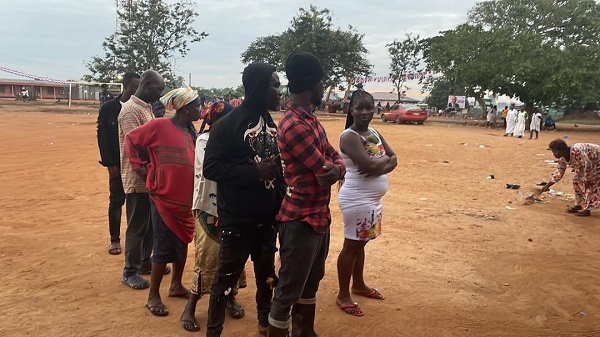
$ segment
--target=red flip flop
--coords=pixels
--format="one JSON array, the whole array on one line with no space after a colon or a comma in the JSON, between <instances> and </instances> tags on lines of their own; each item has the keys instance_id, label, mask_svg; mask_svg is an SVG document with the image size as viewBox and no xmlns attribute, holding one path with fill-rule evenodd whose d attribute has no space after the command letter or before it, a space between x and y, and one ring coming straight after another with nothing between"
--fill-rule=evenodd
<instances>
[{"instance_id":1,"label":"red flip flop","mask_svg":"<svg viewBox=\"0 0 600 337\"><path fill-rule=\"evenodd\" d=\"M373 288L372 289L370 292L365 293L355 292L353 290L353 294L365 297L370 298L381 300L384 300L385 298L377 289Z\"/></svg>"},{"instance_id":2,"label":"red flip flop","mask_svg":"<svg viewBox=\"0 0 600 337\"><path fill-rule=\"evenodd\" d=\"M364 316L364 312L358 308L358 303L348 304L344 305L342 304L338 301L336 301L337 306L342 310L347 313L354 316L359 317ZM357 309L360 311L356 312L351 312L347 309Z\"/></svg>"}]
</instances>

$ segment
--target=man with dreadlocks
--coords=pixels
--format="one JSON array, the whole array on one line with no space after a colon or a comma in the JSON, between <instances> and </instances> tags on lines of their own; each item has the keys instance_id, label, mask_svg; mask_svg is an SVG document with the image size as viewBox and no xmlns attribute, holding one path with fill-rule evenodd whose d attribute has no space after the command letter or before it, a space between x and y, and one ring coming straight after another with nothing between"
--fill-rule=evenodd
<instances>
[{"instance_id":1,"label":"man with dreadlocks","mask_svg":"<svg viewBox=\"0 0 600 337\"><path fill-rule=\"evenodd\" d=\"M349 291L350 281L352 277L352 293L356 295L381 300L385 298L377 289L366 286L363 275L365 262L365 247L368 242L378 237L381 233L382 214L383 208L382 199L388 188L388 181L387 174L397 167L397 157L380 133L368 125L372 120L375 108L372 95L365 91L359 90L354 92L351 98L349 112L347 116L346 127L340 138L340 152L347 170L344 182L339 190L338 200L344 223L344 231L345 241L337 261L339 289L336 303L343 311L354 316L363 316L364 314L358 305L352 298Z\"/></svg>"},{"instance_id":2,"label":"man with dreadlocks","mask_svg":"<svg viewBox=\"0 0 600 337\"><path fill-rule=\"evenodd\" d=\"M269 316L269 337L287 336L291 319L292 327L292 336L316 336L314 328L316 296L320 280L324 277L326 260L329 247L331 217L329 207L331 185L343 178L345 171L343 160L329 142L324 129L310 108L321 105L324 89L323 79L324 75L320 62L314 55L304 52L295 52L288 57L285 66L287 77L289 81L288 88L291 94L286 112L281 118L277 133L277 141L284 166L284 177L288 188L278 216L281 265L278 284Z\"/></svg>"}]
</instances>

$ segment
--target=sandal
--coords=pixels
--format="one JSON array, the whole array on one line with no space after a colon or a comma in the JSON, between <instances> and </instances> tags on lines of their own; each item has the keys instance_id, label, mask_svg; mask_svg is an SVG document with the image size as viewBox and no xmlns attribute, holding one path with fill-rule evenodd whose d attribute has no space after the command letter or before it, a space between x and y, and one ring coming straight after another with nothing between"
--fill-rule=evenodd
<instances>
[{"instance_id":1,"label":"sandal","mask_svg":"<svg viewBox=\"0 0 600 337\"><path fill-rule=\"evenodd\" d=\"M229 313L232 317L236 319L240 319L244 317L245 315L245 311L241 305L233 300L227 300L227 302L226 306Z\"/></svg>"},{"instance_id":2,"label":"sandal","mask_svg":"<svg viewBox=\"0 0 600 337\"><path fill-rule=\"evenodd\" d=\"M158 306L151 306L147 304L146 303L146 308L147 308L149 312L155 316L162 317L167 316L169 313L168 309L163 305L162 307Z\"/></svg>"},{"instance_id":3,"label":"sandal","mask_svg":"<svg viewBox=\"0 0 600 337\"><path fill-rule=\"evenodd\" d=\"M364 316L364 312L359 308L358 303L355 302L351 304L347 304L345 305L341 303L340 302L338 298L336 301L336 305L342 310L347 313L354 316L359 317Z\"/></svg>"},{"instance_id":4,"label":"sandal","mask_svg":"<svg viewBox=\"0 0 600 337\"><path fill-rule=\"evenodd\" d=\"M110 244L109 249L108 251L110 255L117 255L121 254L121 247L119 242L114 242Z\"/></svg>"},{"instance_id":5,"label":"sandal","mask_svg":"<svg viewBox=\"0 0 600 337\"><path fill-rule=\"evenodd\" d=\"M353 290L352 292L353 294L365 297L381 300L384 300L385 298L377 289L373 288L368 292L358 292Z\"/></svg>"},{"instance_id":6,"label":"sandal","mask_svg":"<svg viewBox=\"0 0 600 337\"><path fill-rule=\"evenodd\" d=\"M133 289L138 290L145 289L150 287L150 283L139 275L137 274L128 277L124 276L122 278L122 283L127 286Z\"/></svg>"},{"instance_id":7,"label":"sandal","mask_svg":"<svg viewBox=\"0 0 600 337\"><path fill-rule=\"evenodd\" d=\"M591 211L589 210L582 210L578 212L574 215L581 217L586 217L591 216Z\"/></svg>"},{"instance_id":8,"label":"sandal","mask_svg":"<svg viewBox=\"0 0 600 337\"><path fill-rule=\"evenodd\" d=\"M181 322L182 326L186 331L195 332L200 331L201 329L201 328L198 324L198 322L194 319L193 321L185 320L182 319Z\"/></svg>"},{"instance_id":9,"label":"sandal","mask_svg":"<svg viewBox=\"0 0 600 337\"><path fill-rule=\"evenodd\" d=\"M579 205L572 207L567 207L567 213L571 213L573 214L578 213L578 212L583 210L581 206Z\"/></svg>"}]
</instances>

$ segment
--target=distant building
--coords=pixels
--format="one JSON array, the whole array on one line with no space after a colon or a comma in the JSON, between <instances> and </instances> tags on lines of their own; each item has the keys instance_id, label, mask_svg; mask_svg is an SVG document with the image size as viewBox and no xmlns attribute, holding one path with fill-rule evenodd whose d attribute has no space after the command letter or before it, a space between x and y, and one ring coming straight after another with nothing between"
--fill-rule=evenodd
<instances>
[{"instance_id":1,"label":"distant building","mask_svg":"<svg viewBox=\"0 0 600 337\"><path fill-rule=\"evenodd\" d=\"M20 96L22 88L26 88L29 92L31 99L68 99L69 91L69 84L62 84L58 83L34 80L16 79L0 79L0 98L16 98ZM72 83L71 94L73 100L88 100L99 101L99 95L102 90L101 85L80 83ZM119 88L109 87L109 91L116 96L120 94Z\"/></svg>"},{"instance_id":2,"label":"distant building","mask_svg":"<svg viewBox=\"0 0 600 337\"><path fill-rule=\"evenodd\" d=\"M391 106L392 105L398 101L398 97L397 93L379 92L373 92L372 95L376 104L378 103L376 102L381 102L381 104L385 106L386 103L389 102ZM409 104L415 104L420 102L420 100L405 96L400 101L400 103Z\"/></svg>"},{"instance_id":3,"label":"distant building","mask_svg":"<svg viewBox=\"0 0 600 337\"><path fill-rule=\"evenodd\" d=\"M15 98L20 96L22 88L26 88L29 92L30 98L41 99L53 99L66 98L68 94L68 84L61 84L49 82L30 80L10 79L0 79L0 98Z\"/></svg>"}]
</instances>

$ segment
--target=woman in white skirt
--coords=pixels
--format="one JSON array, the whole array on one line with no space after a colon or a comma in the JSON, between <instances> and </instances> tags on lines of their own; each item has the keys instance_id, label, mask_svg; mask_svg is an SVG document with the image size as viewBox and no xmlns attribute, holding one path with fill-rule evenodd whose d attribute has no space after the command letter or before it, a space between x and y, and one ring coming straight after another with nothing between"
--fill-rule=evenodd
<instances>
[{"instance_id":1,"label":"woman in white skirt","mask_svg":"<svg viewBox=\"0 0 600 337\"><path fill-rule=\"evenodd\" d=\"M514 133L514 137L522 138L524 134L526 126L526 121L528 117L526 112L524 108L523 107L519 113L518 112L517 119Z\"/></svg>"},{"instance_id":2,"label":"woman in white skirt","mask_svg":"<svg viewBox=\"0 0 600 337\"><path fill-rule=\"evenodd\" d=\"M381 300L385 297L377 290L366 285L363 275L365 260L365 244L381 235L381 223L383 206L382 199L388 188L388 182L387 173L391 172L397 165L397 159L395 154L379 133L375 129L369 128L375 110L374 99L370 94L362 90L358 90L352 96L346 123L346 129L342 134L340 140L340 152L346 166L346 173L345 180L339 191L338 201L343 217L345 241L337 262L339 286L340 288L336 303L346 313L356 316L365 315L352 298L350 292L350 280L352 279L352 294Z\"/></svg>"}]
</instances>

